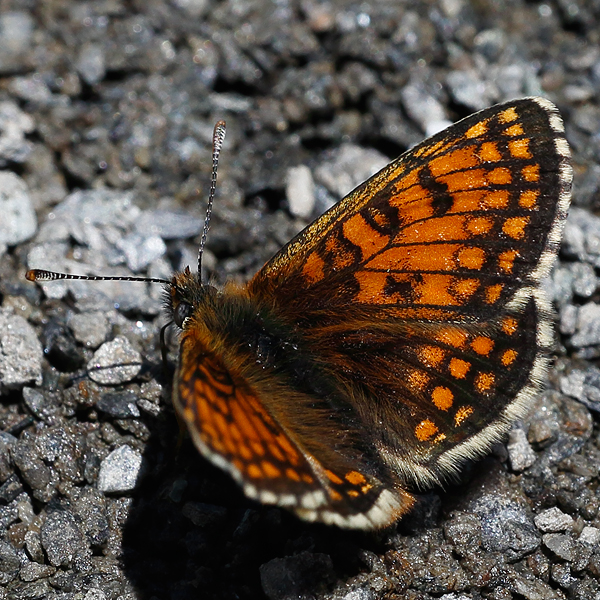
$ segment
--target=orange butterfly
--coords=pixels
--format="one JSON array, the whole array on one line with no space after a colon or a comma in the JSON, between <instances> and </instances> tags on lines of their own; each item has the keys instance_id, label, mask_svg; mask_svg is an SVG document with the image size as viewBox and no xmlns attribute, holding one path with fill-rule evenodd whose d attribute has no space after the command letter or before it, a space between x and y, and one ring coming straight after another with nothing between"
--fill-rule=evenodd
<instances>
[{"instance_id":1,"label":"orange butterfly","mask_svg":"<svg viewBox=\"0 0 600 600\"><path fill-rule=\"evenodd\" d=\"M234 476L249 497L287 508L306 520L364 529L388 526L409 510L415 499L409 490L431 486L456 473L464 460L484 454L525 412L544 379L552 337L551 311L539 285L555 259L569 204L572 175L563 125L556 108L547 99L529 98L489 108L459 122L402 155L335 205L277 253L245 286L229 283L221 290L206 284L188 269L166 282L172 318L182 330L174 403L201 454ZM223 122L215 128L214 165L225 133ZM60 277L45 271L29 271L31 281Z\"/></svg>"}]
</instances>

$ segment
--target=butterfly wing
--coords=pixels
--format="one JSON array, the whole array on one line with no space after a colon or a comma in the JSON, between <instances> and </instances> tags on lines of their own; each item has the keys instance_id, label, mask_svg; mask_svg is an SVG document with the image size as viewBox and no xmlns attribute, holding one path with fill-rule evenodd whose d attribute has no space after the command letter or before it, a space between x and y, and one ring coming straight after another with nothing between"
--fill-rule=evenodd
<instances>
[{"instance_id":1,"label":"butterfly wing","mask_svg":"<svg viewBox=\"0 0 600 600\"><path fill-rule=\"evenodd\" d=\"M469 117L415 147L365 182L283 248L249 283L248 290L252 298L302 335L302 352L315 358L351 404L356 426L369 435L381 458L406 480L426 485L454 471L461 459L486 451L516 417L521 416L543 377L552 336L549 311L538 283L547 275L556 254L569 203L571 176L568 147L556 108L546 100L532 97L488 109Z\"/></svg>"},{"instance_id":2,"label":"butterfly wing","mask_svg":"<svg viewBox=\"0 0 600 600\"><path fill-rule=\"evenodd\" d=\"M196 446L205 457L231 474L242 486L246 495L265 503L285 506L306 520L333 523L343 527L362 528L382 527L394 521L411 507L412 499L410 495L382 481L354 450L315 457L311 451L311 446L322 448L324 439L319 436L319 416L308 410L302 426L290 430L288 417L284 414L272 414L268 406L285 406L277 397L277 379L262 384L234 363L225 364L227 352L212 353L198 336L189 331L183 335L180 359L181 365L175 385L174 403L181 417L187 425ZM337 439L328 444L331 448L344 443ZM353 461L345 460L348 453L353 455Z\"/></svg>"}]
</instances>

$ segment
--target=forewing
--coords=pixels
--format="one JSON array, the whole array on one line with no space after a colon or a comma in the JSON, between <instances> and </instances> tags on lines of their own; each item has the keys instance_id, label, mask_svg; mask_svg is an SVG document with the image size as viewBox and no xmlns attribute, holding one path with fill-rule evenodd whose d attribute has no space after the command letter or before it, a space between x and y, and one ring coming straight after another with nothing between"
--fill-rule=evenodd
<instances>
[{"instance_id":1,"label":"forewing","mask_svg":"<svg viewBox=\"0 0 600 600\"><path fill-rule=\"evenodd\" d=\"M283 248L250 282L251 294L277 305L281 313L304 314L303 326L322 325L326 314L357 306L372 315L421 320L472 319L484 320L498 314L527 280L535 285L549 270L557 250L568 206L571 176L568 148L556 107L541 98L531 98L484 110L463 120L407 152L347 196Z\"/></svg>"}]
</instances>

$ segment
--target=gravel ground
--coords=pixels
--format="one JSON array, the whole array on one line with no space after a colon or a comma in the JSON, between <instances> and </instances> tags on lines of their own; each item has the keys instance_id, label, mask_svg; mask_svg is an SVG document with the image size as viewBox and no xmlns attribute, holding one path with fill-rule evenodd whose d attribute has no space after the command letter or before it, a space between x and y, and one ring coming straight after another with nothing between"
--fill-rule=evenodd
<instances>
[{"instance_id":1,"label":"gravel ground","mask_svg":"<svg viewBox=\"0 0 600 600\"><path fill-rule=\"evenodd\" d=\"M600 599L599 433L600 357L600 171L600 4L596 1L396 1L140 0L0 0L0 523L0 598L37 599L343 598L361 600L406 599ZM210 174L210 138L214 122L224 117L228 124L213 223L205 260L208 273L218 281L247 279L287 240L347 191L408 147L460 117L500 101L532 94L546 95L560 107L574 155L575 189L560 262L547 286L557 305L557 357L547 386L530 415L486 458L466 468L460 481L420 496L417 508L394 529L370 535L305 524L283 511L250 503L228 477L199 458L188 439L178 448L178 429L170 400L170 378L161 367L158 332L162 319L160 286L68 282L36 287L23 279L27 267L168 277L172 270L195 262ZM124 365L97 370L95 365Z\"/></svg>"}]
</instances>

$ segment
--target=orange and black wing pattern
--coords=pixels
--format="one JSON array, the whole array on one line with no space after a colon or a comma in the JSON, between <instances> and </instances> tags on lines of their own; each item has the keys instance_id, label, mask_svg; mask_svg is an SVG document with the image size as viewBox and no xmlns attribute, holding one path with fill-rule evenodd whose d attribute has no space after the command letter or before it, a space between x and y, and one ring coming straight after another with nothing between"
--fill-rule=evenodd
<instances>
[{"instance_id":1,"label":"orange and black wing pattern","mask_svg":"<svg viewBox=\"0 0 600 600\"><path fill-rule=\"evenodd\" d=\"M467 320L497 315L527 279L534 284L547 272L557 251L569 203L571 174L568 147L559 115L552 104L540 98L520 100L471 115L405 153L359 187L304 230L269 261L250 283L251 294L277 304L277 308L294 316L305 311L309 327L319 317L350 306L376 314L408 320Z\"/></svg>"},{"instance_id":2,"label":"orange and black wing pattern","mask_svg":"<svg viewBox=\"0 0 600 600\"><path fill-rule=\"evenodd\" d=\"M302 332L306 352L327 367L377 446L383 459L405 478L419 485L430 484L455 470L462 459L483 453L523 413L542 382L552 338L549 310L538 284L553 264L569 204L571 177L568 146L556 107L541 98L531 98L493 107L469 117L415 147L365 182L283 248L249 283L250 293Z\"/></svg>"},{"instance_id":3,"label":"orange and black wing pattern","mask_svg":"<svg viewBox=\"0 0 600 600\"><path fill-rule=\"evenodd\" d=\"M364 529L389 525L412 506L411 490L434 484L455 473L463 461L486 452L527 408L542 384L552 343L551 312L540 285L556 257L570 198L571 166L562 122L554 105L542 98L528 98L493 107L466 118L407 152L359 187L302 232L265 265L245 287L230 285L219 291L202 284L187 272L175 277L170 292L175 314L188 314L176 305L182 302L192 309L183 323L180 365L176 386L176 405L200 451L238 480L251 498L287 507L305 519Z\"/></svg>"},{"instance_id":4,"label":"orange and black wing pattern","mask_svg":"<svg viewBox=\"0 0 600 600\"><path fill-rule=\"evenodd\" d=\"M308 449L310 436L301 436L301 427L291 430L285 415L277 419L267 406L284 406L280 398L274 398L276 385L254 386L231 365L227 367L221 358L209 351L193 332L184 336L181 345L180 368L175 384L174 402L180 416L186 424L196 446L204 456L229 473L243 488L247 496L265 503L282 505L309 521L321 521L345 527L371 528L386 525L403 515L412 506L412 497L402 490L383 484L357 454L351 464L343 456L317 459Z\"/></svg>"}]
</instances>

